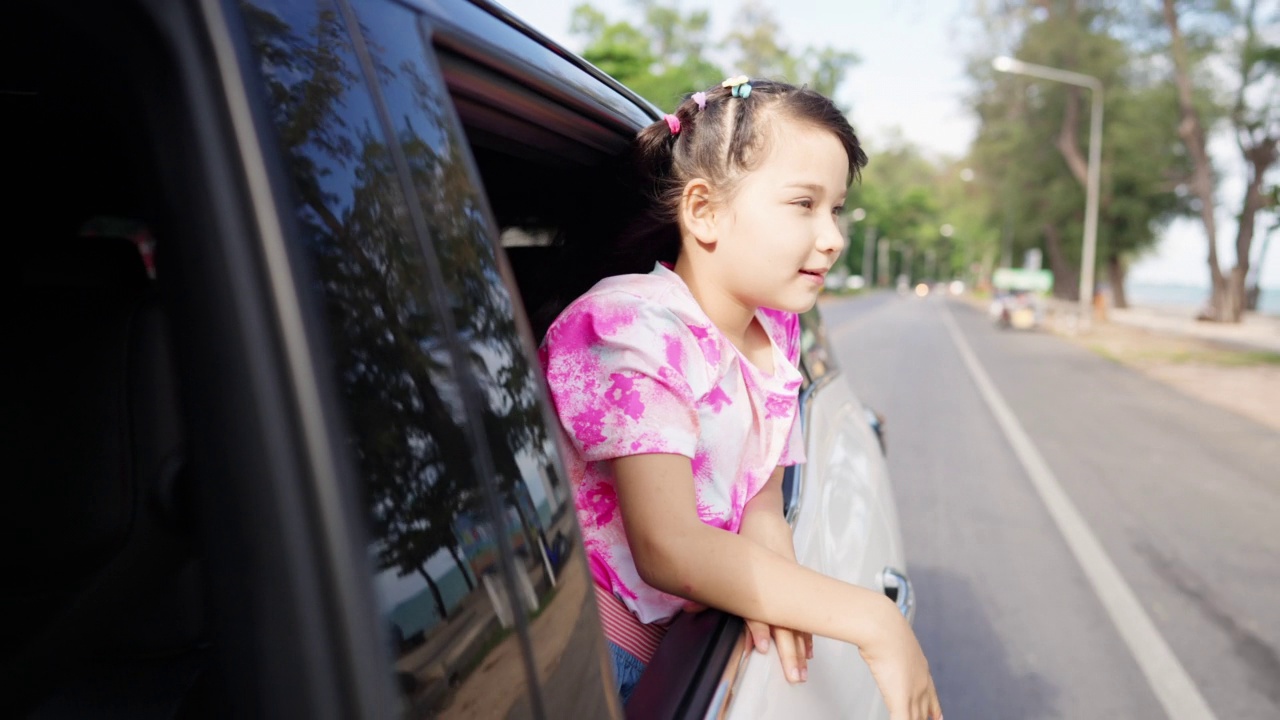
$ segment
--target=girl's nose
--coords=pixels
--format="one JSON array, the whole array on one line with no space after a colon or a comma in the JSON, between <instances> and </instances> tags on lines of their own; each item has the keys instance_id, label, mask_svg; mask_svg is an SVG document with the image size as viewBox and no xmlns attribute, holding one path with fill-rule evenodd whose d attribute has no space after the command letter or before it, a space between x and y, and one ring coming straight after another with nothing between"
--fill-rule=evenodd
<instances>
[{"instance_id":1,"label":"girl's nose","mask_svg":"<svg viewBox=\"0 0 1280 720\"><path fill-rule=\"evenodd\" d=\"M832 221L823 230L817 239L817 249L821 252L826 253L837 254L844 249L847 240L838 217L832 216Z\"/></svg>"}]
</instances>

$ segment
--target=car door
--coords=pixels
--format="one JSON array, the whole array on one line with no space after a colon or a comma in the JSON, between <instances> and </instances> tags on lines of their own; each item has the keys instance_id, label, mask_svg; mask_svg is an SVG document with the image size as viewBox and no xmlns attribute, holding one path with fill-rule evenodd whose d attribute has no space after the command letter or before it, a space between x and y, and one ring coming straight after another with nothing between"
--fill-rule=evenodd
<instances>
[{"instance_id":1,"label":"car door","mask_svg":"<svg viewBox=\"0 0 1280 720\"><path fill-rule=\"evenodd\" d=\"M818 307L802 316L802 363L806 381L800 403L806 438L807 460L789 485L787 504L798 562L827 575L890 595L910 620L915 610L905 574L905 562L895 506L879 439L828 346ZM858 719L887 718L887 710L868 668L853 645L815 636L807 683L794 686L787 682L776 657L746 652L731 692L727 716L748 718L835 717Z\"/></svg>"},{"instance_id":2,"label":"car door","mask_svg":"<svg viewBox=\"0 0 1280 720\"><path fill-rule=\"evenodd\" d=\"M339 427L355 461L359 514L369 520L365 549L378 619L371 631L387 642L403 714L409 717L601 717L616 712L600 634L569 496L558 462L527 328L516 311L495 246L493 224L431 49L429 22L412 8L389 0L371 3L261 2L239 4L253 74L248 83L260 90L271 138L265 153L286 168L291 211L282 224L311 275L304 289L321 305L323 349L316 368L336 385Z\"/></svg>"}]
</instances>

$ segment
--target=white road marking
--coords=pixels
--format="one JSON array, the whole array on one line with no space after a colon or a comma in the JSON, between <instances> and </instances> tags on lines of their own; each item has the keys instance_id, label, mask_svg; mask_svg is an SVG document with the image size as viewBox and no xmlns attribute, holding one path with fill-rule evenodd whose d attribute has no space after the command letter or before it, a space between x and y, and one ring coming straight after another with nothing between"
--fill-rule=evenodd
<instances>
[{"instance_id":1,"label":"white road marking","mask_svg":"<svg viewBox=\"0 0 1280 720\"><path fill-rule=\"evenodd\" d=\"M1163 707L1171 720L1214 720L1215 716L1194 682L1160 633L1131 588L1083 517L1071 501L1017 418L992 382L962 334L949 309L943 305L944 322L980 393L988 405L1043 502Z\"/></svg>"}]
</instances>

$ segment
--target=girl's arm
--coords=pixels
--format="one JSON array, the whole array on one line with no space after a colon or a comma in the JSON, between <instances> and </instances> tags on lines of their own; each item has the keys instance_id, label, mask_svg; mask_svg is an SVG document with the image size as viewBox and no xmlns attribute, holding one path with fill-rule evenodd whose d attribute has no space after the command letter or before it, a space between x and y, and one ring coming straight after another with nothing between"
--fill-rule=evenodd
<instances>
[{"instance_id":1,"label":"girl's arm","mask_svg":"<svg viewBox=\"0 0 1280 720\"><path fill-rule=\"evenodd\" d=\"M677 455L649 454L613 459L619 505L632 553L642 580L660 590L772 625L815 633L855 644L870 667L894 720L937 720L941 714L928 665L909 625L887 596L813 572L750 539L703 524L698 518L690 458Z\"/></svg>"},{"instance_id":2,"label":"girl's arm","mask_svg":"<svg viewBox=\"0 0 1280 720\"><path fill-rule=\"evenodd\" d=\"M739 534L756 542L790 560L795 560L793 532L783 513L783 485L784 467L777 467L765 485L745 506L739 530ZM807 662L812 656L812 633L800 632L752 619L745 618L746 626L754 646L761 653L768 652L769 638L773 638L785 676L792 683L807 681Z\"/></svg>"},{"instance_id":3,"label":"girl's arm","mask_svg":"<svg viewBox=\"0 0 1280 720\"><path fill-rule=\"evenodd\" d=\"M745 506L739 534L748 537L791 560L795 559L792 530L783 513L783 498L782 485L785 468L777 467L765 485Z\"/></svg>"}]
</instances>

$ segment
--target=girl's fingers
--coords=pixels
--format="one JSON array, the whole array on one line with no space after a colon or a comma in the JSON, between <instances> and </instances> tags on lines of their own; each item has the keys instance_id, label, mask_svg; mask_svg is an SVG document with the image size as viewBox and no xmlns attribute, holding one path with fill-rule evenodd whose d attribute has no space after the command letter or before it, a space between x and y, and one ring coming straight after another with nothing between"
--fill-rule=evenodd
<instances>
[{"instance_id":1,"label":"girl's fingers","mask_svg":"<svg viewBox=\"0 0 1280 720\"><path fill-rule=\"evenodd\" d=\"M768 652L770 633L770 625L759 621L747 620L746 624L753 645L758 652L764 653Z\"/></svg>"},{"instance_id":2,"label":"girl's fingers","mask_svg":"<svg viewBox=\"0 0 1280 720\"><path fill-rule=\"evenodd\" d=\"M782 628L774 628L774 639L785 676L792 685L803 681L803 676L797 655L797 644L793 633L789 630Z\"/></svg>"},{"instance_id":3,"label":"girl's fingers","mask_svg":"<svg viewBox=\"0 0 1280 720\"><path fill-rule=\"evenodd\" d=\"M808 660L813 658L813 638L812 633L803 633L805 648L805 656Z\"/></svg>"},{"instance_id":4,"label":"girl's fingers","mask_svg":"<svg viewBox=\"0 0 1280 720\"><path fill-rule=\"evenodd\" d=\"M807 660L808 660L803 633L792 632L800 676L802 682L807 681Z\"/></svg>"}]
</instances>

